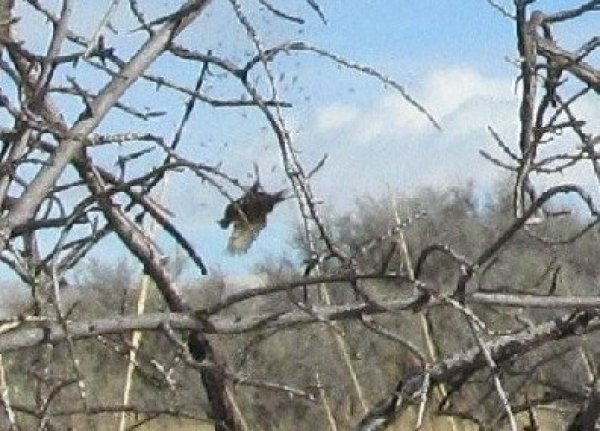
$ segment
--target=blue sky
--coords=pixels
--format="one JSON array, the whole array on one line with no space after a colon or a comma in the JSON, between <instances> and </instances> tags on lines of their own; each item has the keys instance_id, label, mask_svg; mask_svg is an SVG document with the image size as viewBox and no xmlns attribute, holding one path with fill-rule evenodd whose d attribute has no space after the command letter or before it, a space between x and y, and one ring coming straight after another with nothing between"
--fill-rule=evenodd
<instances>
[{"instance_id":1,"label":"blue sky","mask_svg":"<svg viewBox=\"0 0 600 431\"><path fill-rule=\"evenodd\" d=\"M284 113L302 160L310 168L327 152L330 159L314 181L316 195L327 203L323 210L350 208L355 198L364 194L383 195L392 189L407 195L424 186L443 186L474 180L482 187L490 187L501 173L478 155L479 148L498 154L485 127L492 124L508 142L516 142L518 97L514 90L515 68L507 59L516 59L513 23L490 7L485 0L407 0L320 1L328 22L325 26L302 0L273 2L308 21L303 27L281 21L260 10L256 1L242 1L265 46L290 40L304 40L362 64L371 65L397 81L439 119L444 131L436 130L400 96L371 78L339 67L310 53L284 57L273 65L276 75L286 73L279 86L284 98L295 105ZM219 267L227 273L242 274L263 258L289 252L289 240L299 219L293 200L285 203L271 215L269 225L246 256L232 258L224 252L228 234L216 225L226 202L218 193L188 174L176 174L169 182L168 206L176 213L175 223L189 238L210 267ZM246 175L252 171L252 162L258 163L265 186L273 190L288 187L274 137L259 114L248 109L218 110L199 105L185 131L180 153L198 162L219 163L229 172L251 181ZM202 52L212 48L215 53L239 62L252 52L243 28L235 20L228 1L214 0L204 16L180 37L181 43ZM181 115L185 97L140 82L125 95L125 102L168 111L166 116L143 124L115 111L100 127L103 132L151 131L170 138ZM123 1L114 22L120 34L105 36L123 58L131 54L144 34L127 32L136 26L129 12ZM50 27L23 5L19 33L33 51L42 52ZM570 49L594 35L594 29L600 28L600 13L582 19L577 25L557 30L558 41ZM78 32L89 37L107 2L77 1L73 20ZM192 86L199 69L168 56L151 69ZM80 65L77 69L63 68L64 76L73 75L89 89L100 89L107 79ZM231 80L214 77L207 82L214 97L238 97L242 89ZM104 260L126 255L113 238L104 242L95 256ZM159 16L172 7L173 1L140 1L149 18ZM538 1L537 7L549 11L580 3L572 0ZM600 116L598 99L586 99L579 108L591 118ZM115 149L97 151L94 157L109 168L115 161ZM590 181L588 172L579 170L565 174L564 180ZM174 243L165 237L160 240L165 251L174 255ZM162 158L158 152L137 166L142 169ZM78 115L80 107L71 103L67 112L72 120ZM509 9L513 1L503 1Z\"/></svg>"}]
</instances>

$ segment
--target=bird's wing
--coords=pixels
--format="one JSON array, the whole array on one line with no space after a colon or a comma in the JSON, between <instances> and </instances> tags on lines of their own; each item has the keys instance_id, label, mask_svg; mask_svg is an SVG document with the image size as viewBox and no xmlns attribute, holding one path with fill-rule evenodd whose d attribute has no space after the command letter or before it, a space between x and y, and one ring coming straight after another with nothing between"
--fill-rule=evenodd
<instances>
[{"instance_id":1,"label":"bird's wing","mask_svg":"<svg viewBox=\"0 0 600 431\"><path fill-rule=\"evenodd\" d=\"M246 253L260 232L266 225L266 218L262 218L254 222L239 221L235 221L232 233L229 240L227 248L228 252L233 255Z\"/></svg>"}]
</instances>

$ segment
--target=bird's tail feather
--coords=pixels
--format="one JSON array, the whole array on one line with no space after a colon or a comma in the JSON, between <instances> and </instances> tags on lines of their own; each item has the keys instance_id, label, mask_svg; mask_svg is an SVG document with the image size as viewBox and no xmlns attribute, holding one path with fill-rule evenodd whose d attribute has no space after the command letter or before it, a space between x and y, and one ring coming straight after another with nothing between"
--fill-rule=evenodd
<instances>
[{"instance_id":1,"label":"bird's tail feather","mask_svg":"<svg viewBox=\"0 0 600 431\"><path fill-rule=\"evenodd\" d=\"M261 230L265 227L265 222L257 223L235 222L233 230L228 242L227 250L231 255L245 254L256 239Z\"/></svg>"}]
</instances>

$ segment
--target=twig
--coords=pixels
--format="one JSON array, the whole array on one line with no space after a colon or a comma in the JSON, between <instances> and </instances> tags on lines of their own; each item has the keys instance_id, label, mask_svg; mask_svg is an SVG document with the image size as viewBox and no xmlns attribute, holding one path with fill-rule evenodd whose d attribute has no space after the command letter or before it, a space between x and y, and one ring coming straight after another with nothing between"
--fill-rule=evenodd
<instances>
[{"instance_id":1,"label":"twig","mask_svg":"<svg viewBox=\"0 0 600 431\"><path fill-rule=\"evenodd\" d=\"M18 425L17 425L15 413L12 406L9 393L9 389L6 378L6 374L4 365L3 361L3 357L0 353L0 400L5 411L7 416L7 420L11 431L18 431L19 429Z\"/></svg>"},{"instance_id":2,"label":"twig","mask_svg":"<svg viewBox=\"0 0 600 431\"><path fill-rule=\"evenodd\" d=\"M98 24L95 31L90 39L87 47L83 55L83 58L88 58L92 52L96 49L104 27L108 24L116 10L119 4L120 0L112 0L106 12Z\"/></svg>"}]
</instances>

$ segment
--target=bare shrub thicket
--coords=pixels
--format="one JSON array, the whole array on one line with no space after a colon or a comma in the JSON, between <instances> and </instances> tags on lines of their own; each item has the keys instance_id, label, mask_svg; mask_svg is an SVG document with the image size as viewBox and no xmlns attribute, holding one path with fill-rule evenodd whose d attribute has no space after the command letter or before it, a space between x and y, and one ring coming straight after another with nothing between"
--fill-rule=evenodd
<instances>
[{"instance_id":1,"label":"bare shrub thicket","mask_svg":"<svg viewBox=\"0 0 600 431\"><path fill-rule=\"evenodd\" d=\"M0 260L30 288L31 298L0 328L0 396L4 429L127 429L153 427L229 430L264 429L469 429L593 429L600 413L594 332L600 328L597 258L598 211L595 205L600 168L596 151L600 138L594 118L581 118L579 103L597 100L600 86L595 29L575 25L600 11L600 0L572 2L572 8L545 13L534 0L515 0L509 9L492 0L481 6L497 9L499 19L511 20L516 32L515 78L520 98L518 141L510 143L489 124L490 140L498 149L481 152L483 158L509 173L510 181L487 203L471 187L426 191L394 199L360 199L351 215L329 215L311 186L311 176L338 162L324 158L301 163L287 115L296 107L281 88L288 57L315 56L347 70L379 81L399 94L436 129L440 124L398 82L375 69L297 39L270 46L261 35L264 27L284 25L293 36L309 15L327 21L320 4L312 0L294 2L293 14L268 0L256 2L193 0L163 4L164 15L148 17L149 2L112 1L94 23L76 24L71 17L85 2L62 0L56 9L36 0L0 1L2 149L0 153ZM205 126L225 130L231 109L254 115L270 130L281 159L278 171L285 177L300 218L298 246L305 260L299 265L274 257L260 268L261 282L247 290L229 291L221 273L182 289L180 258L168 260L151 231L158 229L178 245L197 274L207 275L209 264L177 225L175 215L159 201L159 188L172 176L197 181L198 193L218 193L223 207L249 190L247 180L231 164L245 163L250 170L258 149L241 162L214 161L186 132L193 114L199 110L217 120ZM134 270L122 265L81 268L85 258L109 237L116 238L143 267L144 279L139 289ZM225 8L246 42L241 52L230 53L227 43L203 48L202 36L215 8ZM49 30L50 40L42 49L31 42L36 33L20 27L20 13ZM182 108L172 131L165 127L163 98L174 96ZM581 46L564 46L554 33L570 26L585 34ZM561 183L562 173L592 171L593 183ZM114 29L118 14L125 14L136 29Z\"/></svg>"}]
</instances>

